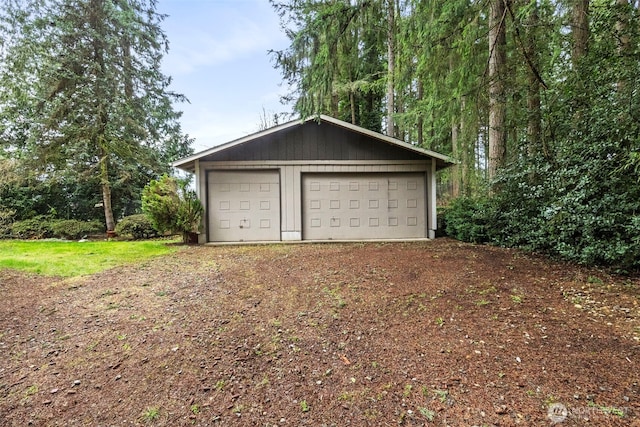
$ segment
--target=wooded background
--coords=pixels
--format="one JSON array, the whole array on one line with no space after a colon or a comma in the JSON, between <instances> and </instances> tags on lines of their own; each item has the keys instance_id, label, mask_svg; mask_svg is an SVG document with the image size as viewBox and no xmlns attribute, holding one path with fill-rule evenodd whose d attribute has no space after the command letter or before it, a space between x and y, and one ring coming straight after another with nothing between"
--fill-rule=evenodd
<instances>
[{"instance_id":1,"label":"wooded background","mask_svg":"<svg viewBox=\"0 0 640 427\"><path fill-rule=\"evenodd\" d=\"M0 170L0 224L36 218L41 222L57 218L81 220L101 219L108 230L114 230L116 220L140 211L142 189L150 180L170 171L170 161L191 153L191 139L182 132L173 103L185 98L167 89L171 79L160 71L161 60L168 48L168 41L160 26L164 16L156 13L156 0L4 0L0 5Z\"/></svg>"},{"instance_id":2,"label":"wooded background","mask_svg":"<svg viewBox=\"0 0 640 427\"><path fill-rule=\"evenodd\" d=\"M482 0L301 0L271 1L291 42L286 50L272 52L274 62L292 91L285 99L302 117L324 113L459 159L460 163L441 177L444 203L449 205L447 230L457 238L529 248L588 264L617 265L621 270L640 266L640 44L640 1L618 0Z\"/></svg>"},{"instance_id":3,"label":"wooded background","mask_svg":"<svg viewBox=\"0 0 640 427\"><path fill-rule=\"evenodd\" d=\"M269 53L290 92L284 99L301 118L323 113L452 156L461 162L439 176L447 232L460 239L520 247L583 263L613 266L622 272L640 268L640 0L270 0L290 41L289 48ZM173 103L185 98L168 90L170 78L162 74L159 66L168 46L154 0L5 0L0 6L0 230L23 220L46 217L82 220L101 218L109 231L120 217L139 212L143 185L169 171L169 161L190 154L192 140L182 133Z\"/></svg>"}]
</instances>

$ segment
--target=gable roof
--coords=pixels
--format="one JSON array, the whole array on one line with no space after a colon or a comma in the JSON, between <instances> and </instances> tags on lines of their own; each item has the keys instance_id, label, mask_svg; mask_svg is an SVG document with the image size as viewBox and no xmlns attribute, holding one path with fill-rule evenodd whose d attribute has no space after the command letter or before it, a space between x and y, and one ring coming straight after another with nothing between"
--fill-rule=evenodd
<instances>
[{"instance_id":1,"label":"gable roof","mask_svg":"<svg viewBox=\"0 0 640 427\"><path fill-rule=\"evenodd\" d=\"M264 140L271 140L279 135L295 129L315 120L319 124L325 123L357 133L364 137L373 139L382 143L388 144L392 148L406 150L406 154L413 158L436 158L436 166L438 170L458 163L448 156L418 147L397 139L325 115L311 117L304 120L295 120L249 135L203 151L173 162L172 166L194 173L196 160L216 160L224 157L224 155L243 148L249 144Z\"/></svg>"}]
</instances>

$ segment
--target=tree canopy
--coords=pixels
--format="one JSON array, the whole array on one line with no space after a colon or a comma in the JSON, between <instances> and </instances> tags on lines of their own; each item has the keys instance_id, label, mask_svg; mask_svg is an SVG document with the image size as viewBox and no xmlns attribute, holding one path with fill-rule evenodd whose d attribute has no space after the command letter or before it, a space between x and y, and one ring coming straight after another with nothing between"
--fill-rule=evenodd
<instances>
[{"instance_id":1,"label":"tree canopy","mask_svg":"<svg viewBox=\"0 0 640 427\"><path fill-rule=\"evenodd\" d=\"M161 59L168 49L168 41L160 26L164 16L156 12L156 0L6 0L0 8L0 161L19 169L23 185L1 183L2 209L13 211L18 219L40 213L80 219L96 218L102 210L107 230L113 230L118 217L139 211L141 190L146 183L168 171L170 161L191 153L191 140L181 131L178 112L173 109L172 103L186 98L169 90L171 80L160 71Z\"/></svg>"},{"instance_id":2,"label":"tree canopy","mask_svg":"<svg viewBox=\"0 0 640 427\"><path fill-rule=\"evenodd\" d=\"M271 0L291 41L289 48L273 53L275 64L293 90L287 98L301 116L326 113L377 131L382 130L405 141L451 155L461 163L439 177L444 198L464 196L482 200L467 222L483 212L482 225L487 228L486 240L506 245L526 247L588 264L616 265L623 269L640 267L640 74L640 1L624 0Z\"/></svg>"}]
</instances>

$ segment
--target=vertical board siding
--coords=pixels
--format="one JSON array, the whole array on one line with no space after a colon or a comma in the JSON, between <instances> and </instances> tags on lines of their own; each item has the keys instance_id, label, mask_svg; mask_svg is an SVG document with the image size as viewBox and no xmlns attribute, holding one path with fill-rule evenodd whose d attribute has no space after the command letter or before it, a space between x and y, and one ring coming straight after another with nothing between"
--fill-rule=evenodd
<instances>
[{"instance_id":1,"label":"vertical board siding","mask_svg":"<svg viewBox=\"0 0 640 427\"><path fill-rule=\"evenodd\" d=\"M428 238L435 238L435 232L437 228L437 186L436 179L435 175L437 168L436 160L432 158L431 167L427 175L428 179L427 183L429 187L428 196L429 205L428 206Z\"/></svg>"},{"instance_id":2,"label":"vertical board siding","mask_svg":"<svg viewBox=\"0 0 640 427\"><path fill-rule=\"evenodd\" d=\"M356 161L379 160L425 160L424 155L398 147L369 136L351 130L326 123L319 125L314 122L307 122L298 127L289 128L275 134L270 134L258 137L250 142L238 145L203 158L202 161L265 161L269 160L294 161L341 160Z\"/></svg>"},{"instance_id":3,"label":"vertical board siding","mask_svg":"<svg viewBox=\"0 0 640 427\"><path fill-rule=\"evenodd\" d=\"M296 184L297 166L285 166L283 169L284 175L282 193L282 197L284 201L284 207L286 211L286 218L283 218L283 223L282 225L283 231L292 232L297 231L296 222L297 215L296 214L296 201L298 197L299 189L296 188Z\"/></svg>"}]
</instances>

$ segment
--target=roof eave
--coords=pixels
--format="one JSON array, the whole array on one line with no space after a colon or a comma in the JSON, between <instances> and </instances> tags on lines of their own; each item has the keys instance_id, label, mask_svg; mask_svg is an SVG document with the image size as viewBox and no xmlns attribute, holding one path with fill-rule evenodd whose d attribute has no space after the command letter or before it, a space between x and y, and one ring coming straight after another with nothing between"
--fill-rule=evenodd
<instances>
[{"instance_id":1,"label":"roof eave","mask_svg":"<svg viewBox=\"0 0 640 427\"><path fill-rule=\"evenodd\" d=\"M171 166L186 170L186 165L193 164L192 169L195 169L195 161L203 157L214 154L216 153L250 141L285 129L296 125L305 121L295 120L264 130L254 133L245 136L199 152L187 157L174 161Z\"/></svg>"},{"instance_id":2,"label":"roof eave","mask_svg":"<svg viewBox=\"0 0 640 427\"><path fill-rule=\"evenodd\" d=\"M429 150L418 147L398 139L346 122L334 118L329 116L321 115L320 119L365 135L384 141L388 143L423 155L427 155L445 163L446 164L438 168L439 170L458 164L459 162L448 156Z\"/></svg>"},{"instance_id":3,"label":"roof eave","mask_svg":"<svg viewBox=\"0 0 640 427\"><path fill-rule=\"evenodd\" d=\"M458 163L457 161L448 156L418 147L395 138L376 132L367 129L326 115L315 115L302 120L295 120L261 131L248 135L194 154L179 160L172 162L172 166L192 173L195 172L195 165L196 161L202 158L216 153L248 142L255 139L310 121L325 121L333 124L371 137L413 152L435 158L438 162L438 170L444 169Z\"/></svg>"}]
</instances>

